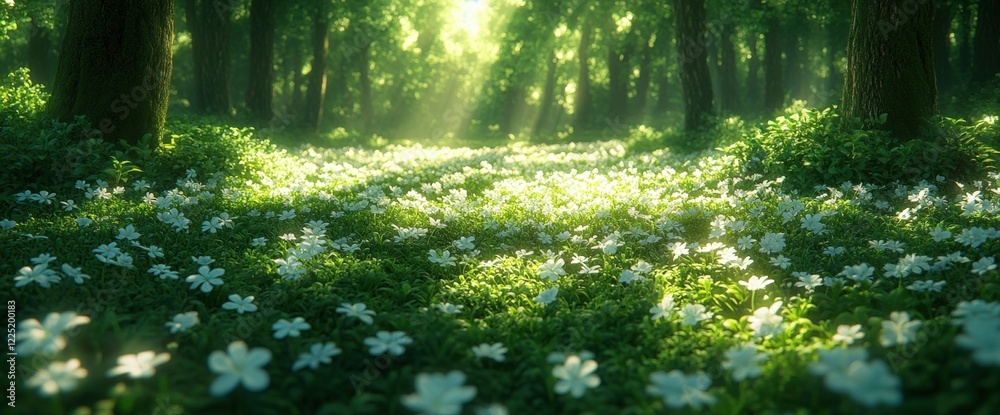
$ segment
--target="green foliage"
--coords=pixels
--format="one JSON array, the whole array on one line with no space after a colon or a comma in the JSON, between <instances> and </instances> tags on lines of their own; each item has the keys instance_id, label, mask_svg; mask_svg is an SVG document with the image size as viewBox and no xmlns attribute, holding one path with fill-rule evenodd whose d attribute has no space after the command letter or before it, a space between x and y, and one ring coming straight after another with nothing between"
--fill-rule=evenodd
<instances>
[{"instance_id":1,"label":"green foliage","mask_svg":"<svg viewBox=\"0 0 1000 415\"><path fill-rule=\"evenodd\" d=\"M0 165L5 166L0 171L0 198L25 189L38 189L57 190L73 185L75 180L100 178L102 173L110 163L113 146L90 134L91 124L81 116L68 123L55 120L40 121L48 96L41 86L31 83L27 69L19 69L9 75L0 88Z\"/></svg>"},{"instance_id":2,"label":"green foliage","mask_svg":"<svg viewBox=\"0 0 1000 415\"><path fill-rule=\"evenodd\" d=\"M158 149L158 155L147 168L167 177L183 177L186 170L193 169L200 172L221 173L232 176L241 176L254 171L265 170L266 160L258 155L275 151L277 147L268 141L254 138L254 129L230 127L221 122L217 123L210 119L183 119L168 122L163 140Z\"/></svg>"},{"instance_id":3,"label":"green foliage","mask_svg":"<svg viewBox=\"0 0 1000 415\"><path fill-rule=\"evenodd\" d=\"M741 158L747 174L757 173L772 177L784 176L789 184L800 189L807 189L819 185L836 185L846 181L882 184L898 181L916 181L934 178L941 175L951 178L962 179L977 176L993 163L996 152L989 142L996 143L996 126L984 121L970 126L959 120L945 118L936 123L936 128L920 137L905 141L893 137L886 131L860 128L864 124L878 125L885 122L885 116L868 121L852 120L844 123L834 108L821 110L804 109L768 122L766 128L750 132L744 140L726 149Z\"/></svg>"}]
</instances>

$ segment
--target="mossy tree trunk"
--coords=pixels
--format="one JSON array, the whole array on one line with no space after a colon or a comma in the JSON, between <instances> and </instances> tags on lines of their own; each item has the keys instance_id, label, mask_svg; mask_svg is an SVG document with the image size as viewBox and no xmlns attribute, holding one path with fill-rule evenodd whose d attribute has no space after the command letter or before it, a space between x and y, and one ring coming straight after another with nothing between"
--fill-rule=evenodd
<instances>
[{"instance_id":1,"label":"mossy tree trunk","mask_svg":"<svg viewBox=\"0 0 1000 415\"><path fill-rule=\"evenodd\" d=\"M592 34L592 29L590 23L586 21L582 24L581 31L581 39L578 47L577 54L579 62L579 69L575 94L574 97L574 124L577 129L583 129L591 122L592 100L590 87L589 66L589 52Z\"/></svg>"},{"instance_id":2,"label":"mossy tree trunk","mask_svg":"<svg viewBox=\"0 0 1000 415\"><path fill-rule=\"evenodd\" d=\"M546 81L545 82L539 107L539 113L532 128L532 134L536 136L548 131L553 105L555 99L556 73L558 66L558 61L554 50L549 52L547 59Z\"/></svg>"},{"instance_id":3,"label":"mossy tree trunk","mask_svg":"<svg viewBox=\"0 0 1000 415\"><path fill-rule=\"evenodd\" d=\"M64 36L51 97L47 108L49 116L68 121L79 115L87 116L93 124L93 133L111 141L123 140L136 145L145 134L151 134L150 146L155 146L161 137L167 111L172 63L173 20L174 12L172 0L143 1L126 0L71 1L68 24Z\"/></svg>"},{"instance_id":4,"label":"mossy tree trunk","mask_svg":"<svg viewBox=\"0 0 1000 415\"><path fill-rule=\"evenodd\" d=\"M920 130L923 120L937 114L937 94L932 47L932 32L933 5L931 1L891 0L872 1L864 0L852 0L853 21L848 44L848 64L842 103L844 119L859 118L865 121L887 113L887 121L881 127L904 139L914 138Z\"/></svg>"},{"instance_id":5,"label":"mossy tree trunk","mask_svg":"<svg viewBox=\"0 0 1000 415\"><path fill-rule=\"evenodd\" d=\"M197 111L207 114L228 116L232 114L230 92L229 30L232 12L232 7L228 1L206 0L186 0L186 21L190 32L194 62L195 93L194 106Z\"/></svg>"},{"instance_id":6,"label":"mossy tree trunk","mask_svg":"<svg viewBox=\"0 0 1000 415\"><path fill-rule=\"evenodd\" d=\"M275 29L274 0L253 0L250 9L250 35L249 80L247 94L247 106L251 114L256 118L262 120L270 120L273 115L272 102L274 88L273 84L274 36Z\"/></svg>"},{"instance_id":7,"label":"mossy tree trunk","mask_svg":"<svg viewBox=\"0 0 1000 415\"><path fill-rule=\"evenodd\" d=\"M706 13L703 0L675 0L675 13L677 32L678 62L685 112L685 130L690 132L702 129L708 125L710 116L714 114L713 95L707 60L708 55L707 50Z\"/></svg>"},{"instance_id":8,"label":"mossy tree trunk","mask_svg":"<svg viewBox=\"0 0 1000 415\"><path fill-rule=\"evenodd\" d=\"M1000 0L979 0L976 31L973 43L973 65L972 78L973 82L983 82L995 79L1000 70Z\"/></svg>"}]
</instances>

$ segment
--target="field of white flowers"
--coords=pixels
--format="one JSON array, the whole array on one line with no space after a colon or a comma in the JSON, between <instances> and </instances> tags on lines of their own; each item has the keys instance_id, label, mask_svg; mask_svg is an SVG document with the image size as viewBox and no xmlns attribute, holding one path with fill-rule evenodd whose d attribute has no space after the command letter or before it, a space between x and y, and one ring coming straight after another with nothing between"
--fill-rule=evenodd
<instances>
[{"instance_id":1,"label":"field of white flowers","mask_svg":"<svg viewBox=\"0 0 1000 415\"><path fill-rule=\"evenodd\" d=\"M190 169L180 178L122 174L114 181L79 181L70 191L24 190L0 211L0 273L10 319L16 322L16 411L27 414L58 413L492 414L825 413L994 413L1000 406L1000 289L998 280L1000 173L976 182L957 183L949 178L881 187L849 182L832 187L794 189L775 178L744 174L736 157L716 151L681 156L667 150L632 152L613 141L592 144L526 145L476 149L409 146L245 152L239 160L257 166L242 176Z\"/></svg>"}]
</instances>

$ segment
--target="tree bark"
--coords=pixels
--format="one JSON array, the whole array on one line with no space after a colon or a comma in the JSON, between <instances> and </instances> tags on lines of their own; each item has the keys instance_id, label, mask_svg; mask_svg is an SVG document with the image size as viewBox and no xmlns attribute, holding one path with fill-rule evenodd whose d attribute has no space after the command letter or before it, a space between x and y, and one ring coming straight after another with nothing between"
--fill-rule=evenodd
<instances>
[{"instance_id":1,"label":"tree bark","mask_svg":"<svg viewBox=\"0 0 1000 415\"><path fill-rule=\"evenodd\" d=\"M635 96L632 114L633 120L643 123L645 118L648 101L649 91L652 78L651 70L652 62L652 52L648 45L648 40L641 45L640 53L639 74L635 82Z\"/></svg>"},{"instance_id":2,"label":"tree bark","mask_svg":"<svg viewBox=\"0 0 1000 415\"><path fill-rule=\"evenodd\" d=\"M584 129L590 122L592 108L589 72L589 51L591 40L591 26L588 22L584 22L581 29L581 40L578 46L577 54L579 58L579 69L577 86L574 98L574 126L578 129Z\"/></svg>"},{"instance_id":3,"label":"tree bark","mask_svg":"<svg viewBox=\"0 0 1000 415\"><path fill-rule=\"evenodd\" d=\"M135 145L148 133L152 138L146 143L155 148L161 137L167 110L172 62L173 20L173 1L96 0L87 2L75 1L70 3L69 20L64 37L52 95L47 106L48 116L70 122L76 115L85 115L93 124L92 134L113 142L119 140Z\"/></svg>"},{"instance_id":4,"label":"tree bark","mask_svg":"<svg viewBox=\"0 0 1000 415\"><path fill-rule=\"evenodd\" d=\"M624 50L624 48L619 41L615 39L611 33L614 29L614 25L608 26L609 45L608 46L607 63L609 72L609 81L608 114L615 124L623 123L628 114L628 108L629 60L628 52Z\"/></svg>"},{"instance_id":5,"label":"tree bark","mask_svg":"<svg viewBox=\"0 0 1000 415\"><path fill-rule=\"evenodd\" d=\"M325 8L320 6L314 17L312 39L313 56L310 73L308 74L309 82L306 94L306 103L305 118L306 126L314 131L318 130L322 119L322 111L326 94L327 80L326 70L329 48L329 20Z\"/></svg>"},{"instance_id":6,"label":"tree bark","mask_svg":"<svg viewBox=\"0 0 1000 415\"><path fill-rule=\"evenodd\" d=\"M49 55L52 48L52 43L49 36L49 31L32 21L32 26L31 35L28 40L27 49L27 58L31 79L33 83L43 85L48 85L51 80L51 76Z\"/></svg>"},{"instance_id":7,"label":"tree bark","mask_svg":"<svg viewBox=\"0 0 1000 415\"><path fill-rule=\"evenodd\" d=\"M360 95L359 99L361 112L362 130L363 134L368 134L372 133L372 129L374 116L374 111L370 75L370 44L367 44L359 50L358 62L360 91Z\"/></svg>"},{"instance_id":8,"label":"tree bark","mask_svg":"<svg viewBox=\"0 0 1000 415\"><path fill-rule=\"evenodd\" d=\"M266 121L271 119L273 115L272 102L274 90L273 59L275 22L274 11L274 0L253 0L250 9L250 35L249 80L247 94L247 106L251 114L255 118Z\"/></svg>"},{"instance_id":9,"label":"tree bark","mask_svg":"<svg viewBox=\"0 0 1000 415\"><path fill-rule=\"evenodd\" d=\"M536 136L544 132L547 132L550 121L555 94L554 93L556 82L556 73L558 62L554 51L550 51L547 64L546 79L540 103L539 114L532 129L532 134Z\"/></svg>"},{"instance_id":10,"label":"tree bark","mask_svg":"<svg viewBox=\"0 0 1000 415\"><path fill-rule=\"evenodd\" d=\"M950 51L950 37L951 11L944 2L938 2L935 4L935 8L933 20L933 36L932 45L938 89L939 93L948 89L953 76L949 61Z\"/></svg>"},{"instance_id":11,"label":"tree bark","mask_svg":"<svg viewBox=\"0 0 1000 415\"><path fill-rule=\"evenodd\" d=\"M195 109L206 114L227 116L232 114L230 94L230 86L229 31L232 12L232 6L227 2L204 0L186 0L186 19L191 36L192 50L194 58L194 77L196 83L194 105Z\"/></svg>"},{"instance_id":12,"label":"tree bark","mask_svg":"<svg viewBox=\"0 0 1000 415\"><path fill-rule=\"evenodd\" d=\"M924 119L937 114L937 92L931 43L931 33L933 6L931 2L914 2L907 0L885 0L876 2L864 0L852 0L852 22L848 50L848 64L842 107L845 119L858 118L865 120L888 114L885 125L868 125L892 131L899 138L910 139L916 136Z\"/></svg>"},{"instance_id":13,"label":"tree bark","mask_svg":"<svg viewBox=\"0 0 1000 415\"><path fill-rule=\"evenodd\" d=\"M709 124L709 117L714 114L713 95L707 60L706 40L706 14L703 0L675 0L675 8L678 42L679 70L685 107L685 131L691 132L703 129Z\"/></svg>"},{"instance_id":14,"label":"tree bark","mask_svg":"<svg viewBox=\"0 0 1000 415\"><path fill-rule=\"evenodd\" d=\"M721 109L724 113L735 114L740 111L739 92L736 70L736 53L732 38L734 35L734 25L730 23L725 23L721 32L720 47L721 51L720 70Z\"/></svg>"},{"instance_id":15,"label":"tree bark","mask_svg":"<svg viewBox=\"0 0 1000 415\"><path fill-rule=\"evenodd\" d=\"M772 17L768 20L766 31L764 35L764 85L764 110L772 113L781 110L784 106L785 93L782 78L782 67L780 27L776 19Z\"/></svg>"},{"instance_id":16,"label":"tree bark","mask_svg":"<svg viewBox=\"0 0 1000 415\"><path fill-rule=\"evenodd\" d=\"M983 82L997 79L995 74L1000 73L1000 0L979 0L976 33L973 43L973 60L972 82Z\"/></svg>"}]
</instances>

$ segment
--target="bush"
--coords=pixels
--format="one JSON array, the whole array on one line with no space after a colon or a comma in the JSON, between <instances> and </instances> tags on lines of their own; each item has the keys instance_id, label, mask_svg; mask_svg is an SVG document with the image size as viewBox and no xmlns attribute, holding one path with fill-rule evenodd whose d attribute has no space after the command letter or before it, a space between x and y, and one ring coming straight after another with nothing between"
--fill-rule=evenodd
<instances>
[{"instance_id":1,"label":"bush","mask_svg":"<svg viewBox=\"0 0 1000 415\"><path fill-rule=\"evenodd\" d=\"M31 83L26 69L21 69L9 75L0 88L0 163L0 200L24 189L57 191L71 186L79 179L91 180L102 177L104 170L110 167L114 155L113 146L87 134L91 129L90 123L80 116L70 123L53 120L38 121L43 113L47 95L40 86Z\"/></svg>"},{"instance_id":2,"label":"bush","mask_svg":"<svg viewBox=\"0 0 1000 415\"><path fill-rule=\"evenodd\" d=\"M182 119L168 122L163 140L158 147L156 156L146 168L157 175L173 178L184 177L186 170L191 169L204 173L223 173L228 176L244 176L249 172L265 168L266 162L260 155L275 152L277 147L268 141L254 138L254 129L249 127L243 128L230 127L209 118L189 119Z\"/></svg>"},{"instance_id":3,"label":"bush","mask_svg":"<svg viewBox=\"0 0 1000 415\"><path fill-rule=\"evenodd\" d=\"M833 108L820 110L803 109L786 117L782 116L768 122L766 128L752 131L742 141L725 149L741 159L745 174L759 173L769 177L785 177L786 183L799 189L810 189L818 185L835 185L847 181L880 184L902 181L930 180L939 175L956 180L974 177L993 165L996 152L990 143L994 143L998 127L985 121L968 126L964 121L945 118L935 121L932 128L919 138L902 140L885 131L861 129L862 120L851 120L845 123ZM881 123L886 120L884 115L878 120L867 120L866 123Z\"/></svg>"}]
</instances>

